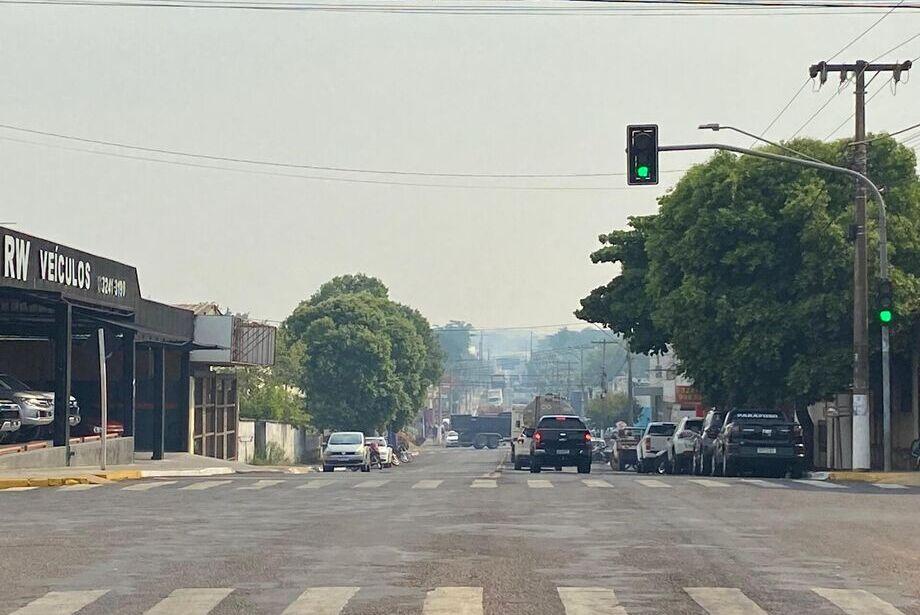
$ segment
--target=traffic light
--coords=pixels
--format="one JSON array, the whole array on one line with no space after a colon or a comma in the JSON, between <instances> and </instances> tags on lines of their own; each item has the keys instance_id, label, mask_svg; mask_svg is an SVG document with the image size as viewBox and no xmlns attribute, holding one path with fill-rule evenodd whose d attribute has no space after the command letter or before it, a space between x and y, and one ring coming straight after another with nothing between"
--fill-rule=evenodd
<instances>
[{"instance_id":1,"label":"traffic light","mask_svg":"<svg viewBox=\"0 0 920 615\"><path fill-rule=\"evenodd\" d=\"M878 318L881 324L888 325L893 322L894 314L893 308L892 285L891 280L880 280L879 284L878 301Z\"/></svg>"},{"instance_id":2,"label":"traffic light","mask_svg":"<svg viewBox=\"0 0 920 615\"><path fill-rule=\"evenodd\" d=\"M654 185L658 183L658 125L629 125L627 129L627 181L629 185Z\"/></svg>"}]
</instances>

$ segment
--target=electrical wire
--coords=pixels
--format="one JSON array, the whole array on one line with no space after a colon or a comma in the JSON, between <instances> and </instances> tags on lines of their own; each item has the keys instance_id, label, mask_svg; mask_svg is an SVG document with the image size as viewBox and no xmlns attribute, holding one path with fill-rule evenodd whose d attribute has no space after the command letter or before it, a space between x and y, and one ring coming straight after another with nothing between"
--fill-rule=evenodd
<instances>
[{"instance_id":1,"label":"electrical wire","mask_svg":"<svg viewBox=\"0 0 920 615\"><path fill-rule=\"evenodd\" d=\"M920 127L920 123L918 123L903 129L902 129L863 141L859 142L855 141L848 144L850 145L869 144L884 139L890 138ZM904 139L903 143L910 139L914 138L920 134L919 132Z\"/></svg>"},{"instance_id":2,"label":"electrical wire","mask_svg":"<svg viewBox=\"0 0 920 615\"><path fill-rule=\"evenodd\" d=\"M873 23L853 39L834 54L827 59L828 63L852 46L870 32L898 8L903 5L905 0L901 0L887 12L882 15L878 20Z\"/></svg>"}]
</instances>

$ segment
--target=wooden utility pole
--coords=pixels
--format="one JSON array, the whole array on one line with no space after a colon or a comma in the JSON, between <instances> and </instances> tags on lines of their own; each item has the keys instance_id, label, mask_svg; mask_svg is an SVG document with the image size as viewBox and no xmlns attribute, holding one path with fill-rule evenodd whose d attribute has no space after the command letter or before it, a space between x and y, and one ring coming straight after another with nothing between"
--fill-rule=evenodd
<instances>
[{"instance_id":1,"label":"wooden utility pole","mask_svg":"<svg viewBox=\"0 0 920 615\"><path fill-rule=\"evenodd\" d=\"M869 386L868 281L866 214L866 188L862 182L856 182L854 221L855 234L853 308L853 377L852 420L852 467L856 470L868 470L871 466L870 443L870 420L868 398ZM810 67L809 72L812 78L820 77L821 84L825 83L829 73L838 73L842 83L852 74L855 81L855 129L853 170L863 175L867 175L867 153L865 111L865 73L891 72L895 83L900 81L901 74L911 68L912 63L908 61L896 64L875 64L860 60L853 64L831 64L820 62ZM884 426L885 468L890 469L891 442L890 423L890 409L886 403Z\"/></svg>"}]
</instances>

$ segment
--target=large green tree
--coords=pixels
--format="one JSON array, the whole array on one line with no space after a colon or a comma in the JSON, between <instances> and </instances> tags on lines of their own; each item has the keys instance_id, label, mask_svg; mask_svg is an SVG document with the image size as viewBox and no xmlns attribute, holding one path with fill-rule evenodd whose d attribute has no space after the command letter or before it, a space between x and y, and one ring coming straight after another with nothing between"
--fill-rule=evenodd
<instances>
[{"instance_id":1,"label":"large green tree","mask_svg":"<svg viewBox=\"0 0 920 615\"><path fill-rule=\"evenodd\" d=\"M325 284L307 300L301 303L283 325L285 339L299 351L299 364L296 368L298 384L305 394L314 424L322 428L359 430L369 432L401 427L412 420L423 404L427 388L439 379L442 370L440 350L427 321L416 310L389 300L385 285L377 279L359 275L338 277Z\"/></svg>"},{"instance_id":2,"label":"large green tree","mask_svg":"<svg viewBox=\"0 0 920 615\"><path fill-rule=\"evenodd\" d=\"M658 215L630 220L632 229L605 236L607 246L594 254L595 262L621 262L622 275L584 299L578 316L605 324L628 339L635 350L660 351L669 343L676 352L682 369L712 403L800 406L846 389L850 381L852 349L852 245L848 238L854 187L852 180L844 176L745 156L719 154L691 169L661 201ZM886 138L872 143L869 175L885 188L889 214L889 239L899 317L894 336L916 327L918 302L920 197L914 153ZM825 143L802 139L791 146L823 160L845 166L850 151L845 142ZM873 245L878 235L873 222L869 230ZM869 271L878 271L873 249Z\"/></svg>"}]
</instances>

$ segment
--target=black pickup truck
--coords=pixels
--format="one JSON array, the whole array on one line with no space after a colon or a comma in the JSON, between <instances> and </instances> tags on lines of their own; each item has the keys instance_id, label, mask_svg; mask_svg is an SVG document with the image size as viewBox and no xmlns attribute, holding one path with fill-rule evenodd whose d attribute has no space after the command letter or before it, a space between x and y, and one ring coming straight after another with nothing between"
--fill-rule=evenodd
<instances>
[{"instance_id":1,"label":"black pickup truck","mask_svg":"<svg viewBox=\"0 0 920 615\"><path fill-rule=\"evenodd\" d=\"M787 420L783 412L771 410L733 409L727 413L724 423L715 442L713 467L715 472L728 476L734 476L742 472L765 473L769 476L783 477L788 473L794 478L801 478L805 468L805 449L802 430L798 424Z\"/></svg>"},{"instance_id":2,"label":"black pickup truck","mask_svg":"<svg viewBox=\"0 0 920 615\"><path fill-rule=\"evenodd\" d=\"M530 472L539 473L543 467L551 467L560 470L564 467L576 466L578 473L590 473L593 449L591 433L579 417L570 415L550 415L541 417L533 436L530 454Z\"/></svg>"}]
</instances>

